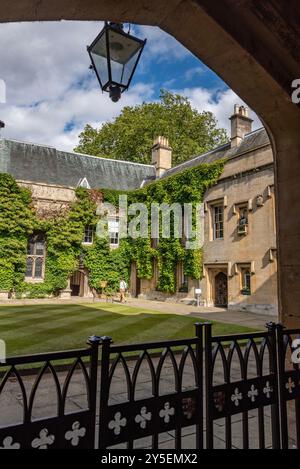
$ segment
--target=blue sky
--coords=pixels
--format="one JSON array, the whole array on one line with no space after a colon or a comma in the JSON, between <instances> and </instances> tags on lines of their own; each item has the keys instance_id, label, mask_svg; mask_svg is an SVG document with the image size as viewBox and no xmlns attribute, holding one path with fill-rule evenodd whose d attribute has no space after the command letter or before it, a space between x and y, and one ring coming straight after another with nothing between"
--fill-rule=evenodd
<instances>
[{"instance_id":1,"label":"blue sky","mask_svg":"<svg viewBox=\"0 0 300 469\"><path fill-rule=\"evenodd\" d=\"M159 98L159 88L180 90L185 88L196 87L202 87L210 90L213 92L229 89L223 80L176 40L157 28L147 27L136 27L134 32L142 39L147 38L148 42L139 66L135 74L134 83L141 81L155 84L154 97ZM162 41L167 38L167 45L162 52L156 45L156 42ZM168 48L172 52L168 56Z\"/></svg>"},{"instance_id":2,"label":"blue sky","mask_svg":"<svg viewBox=\"0 0 300 469\"><path fill-rule=\"evenodd\" d=\"M86 123L99 127L119 114L123 106L140 104L144 101L158 100L161 87L181 93L189 98L193 106L201 112L205 110L214 112L220 126L229 130L229 117L232 113L234 103L244 104L215 73L210 70L172 37L158 28L143 26L134 26L132 32L142 38L147 38L146 46L129 91L125 93L117 104L112 103L106 93L101 93L94 72L89 69L89 59L86 48L96 36L102 27L102 23L88 22L62 22L7 24L0 24L0 79L5 80L7 91L6 104L0 104L0 119L5 121L6 127L2 133L4 137L50 145L60 149L71 150L77 145L79 133ZM255 129L261 125L253 113Z\"/></svg>"}]
</instances>

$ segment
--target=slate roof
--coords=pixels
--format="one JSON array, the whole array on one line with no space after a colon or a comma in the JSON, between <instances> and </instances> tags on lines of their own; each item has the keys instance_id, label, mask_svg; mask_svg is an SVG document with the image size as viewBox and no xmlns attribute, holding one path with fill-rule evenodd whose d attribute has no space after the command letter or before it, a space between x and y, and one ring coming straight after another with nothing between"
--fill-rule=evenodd
<instances>
[{"instance_id":1,"label":"slate roof","mask_svg":"<svg viewBox=\"0 0 300 469\"><path fill-rule=\"evenodd\" d=\"M151 165L145 165L122 161L96 157L75 153L59 151L52 147L4 139L0 139L0 172L6 172L12 175L18 180L52 184L70 187L77 187L80 181L85 177L91 188L101 188L125 190L132 190L140 187L145 179L151 179L155 178L155 168Z\"/></svg>"},{"instance_id":2,"label":"slate roof","mask_svg":"<svg viewBox=\"0 0 300 469\"><path fill-rule=\"evenodd\" d=\"M165 178L189 168L196 167L204 163L211 163L218 160L222 159L226 159L236 157L246 152L255 150L257 148L270 144L269 138L265 129L261 128L246 135L241 143L238 147L231 148L230 143L226 144L204 154L195 157L177 166L172 168L164 173L160 178Z\"/></svg>"},{"instance_id":3,"label":"slate roof","mask_svg":"<svg viewBox=\"0 0 300 469\"><path fill-rule=\"evenodd\" d=\"M59 151L52 147L4 139L0 139L0 171L9 173L19 180L71 187L77 187L81 181L86 180L91 188L101 188L125 190L134 190L154 181L156 172L154 166L97 157L76 153ZM231 148L229 143L196 157L170 169L160 177L165 178L189 168L196 167L203 163L210 163L220 159L226 159L236 157L244 153L266 145L270 144L266 130L263 128L247 134L239 147Z\"/></svg>"}]
</instances>

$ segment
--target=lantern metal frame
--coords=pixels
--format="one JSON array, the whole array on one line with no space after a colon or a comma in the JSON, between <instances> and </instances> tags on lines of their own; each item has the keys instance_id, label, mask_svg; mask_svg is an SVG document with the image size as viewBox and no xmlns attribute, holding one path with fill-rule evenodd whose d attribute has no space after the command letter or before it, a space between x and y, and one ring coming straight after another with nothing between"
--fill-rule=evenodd
<instances>
[{"instance_id":1,"label":"lantern metal frame","mask_svg":"<svg viewBox=\"0 0 300 469\"><path fill-rule=\"evenodd\" d=\"M121 94L128 89L130 85L144 48L147 41L147 39L142 40L128 33L124 32L123 28L123 24L119 23L105 22L104 28L101 31L91 44L91 45L86 47L89 54L91 62L91 68L94 70L102 91L111 93L113 88L119 87ZM113 80L110 53L110 48L109 31L112 31L127 39L132 40L140 44L140 48L133 68L126 85ZM98 72L94 59L92 54L94 46L99 42L103 35L105 35L106 47L106 57L108 76L108 81L105 83L103 83Z\"/></svg>"}]
</instances>

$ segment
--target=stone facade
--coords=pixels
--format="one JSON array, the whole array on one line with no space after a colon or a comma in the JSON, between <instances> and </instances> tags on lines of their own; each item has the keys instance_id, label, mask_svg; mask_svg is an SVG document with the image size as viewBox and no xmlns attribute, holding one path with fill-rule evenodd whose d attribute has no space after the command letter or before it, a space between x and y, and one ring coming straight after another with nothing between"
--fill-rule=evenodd
<instances>
[{"instance_id":1,"label":"stone facade","mask_svg":"<svg viewBox=\"0 0 300 469\"><path fill-rule=\"evenodd\" d=\"M235 309L267 314L278 314L277 289L277 263L274 176L273 154L270 145L266 142L259 146L255 146L228 158L223 172L217 184L206 192L204 203L204 275L201 283L204 305L227 306L231 309ZM232 126L232 132L231 146L235 147L242 144L236 142L237 136L242 140L245 136L245 129L250 131L251 123L245 108L235 106L235 112L231 118ZM222 215L222 232L220 236L217 230L220 224L216 217Z\"/></svg>"},{"instance_id":2,"label":"stone facade","mask_svg":"<svg viewBox=\"0 0 300 469\"><path fill-rule=\"evenodd\" d=\"M140 280L136 288L136 274L133 267L132 274L133 294L152 299L157 299L165 301L177 299L188 303L195 302L195 288L201 288L201 304L205 306L224 306L232 309L274 315L278 315L277 284L277 261L274 174L273 154L270 143L263 128L251 133L252 121L249 117L247 108L235 105L233 116L230 118L232 131L230 144L171 169L164 170L159 177L163 178L187 168L225 158L226 164L217 184L208 190L205 195L201 219L203 246L203 277L200 283L191 279L185 280L186 292L180 292L183 283L182 270L178 265L177 279L178 291L174 296L156 291L157 277L157 269L154 263L155 274L152 280ZM215 210L222 213L222 236L217 237L215 232ZM241 219L241 214L246 214L247 221Z\"/></svg>"},{"instance_id":3,"label":"stone facade","mask_svg":"<svg viewBox=\"0 0 300 469\"><path fill-rule=\"evenodd\" d=\"M75 192L74 188L70 187L65 187L57 185L52 184L38 183L34 183L26 181L18 180L19 184L23 187L30 189L32 194L32 199L35 207L39 216L46 216L50 213L61 212L66 210L69 206L69 204L75 201Z\"/></svg>"},{"instance_id":4,"label":"stone facade","mask_svg":"<svg viewBox=\"0 0 300 469\"><path fill-rule=\"evenodd\" d=\"M277 274L274 175L271 147L265 147L229 160L217 185L210 189L205 196L204 251L204 276L201 282L203 303L208 306L221 304L218 295L218 282L217 277L221 271L225 274L227 281L227 299L225 304L231 309L235 309L274 314L278 313L277 296ZM214 215L216 207L220 207L224 214L223 229L223 236L217 239L214 233ZM243 283L242 275L247 268L250 273L250 292L242 293ZM240 208L245 208L248 224L240 225Z\"/></svg>"}]
</instances>

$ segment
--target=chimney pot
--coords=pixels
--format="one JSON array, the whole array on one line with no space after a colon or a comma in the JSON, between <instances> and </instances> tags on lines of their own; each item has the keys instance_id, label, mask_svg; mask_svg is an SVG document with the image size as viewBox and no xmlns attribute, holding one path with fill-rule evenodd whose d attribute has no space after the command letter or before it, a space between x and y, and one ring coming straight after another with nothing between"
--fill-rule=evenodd
<instances>
[{"instance_id":1,"label":"chimney pot","mask_svg":"<svg viewBox=\"0 0 300 469\"><path fill-rule=\"evenodd\" d=\"M240 145L244 138L246 134L250 133L252 130L252 126L253 120L249 117L248 108L244 106L239 106L237 103L234 107L234 114L230 117L231 123L231 147L236 147Z\"/></svg>"},{"instance_id":2,"label":"chimney pot","mask_svg":"<svg viewBox=\"0 0 300 469\"><path fill-rule=\"evenodd\" d=\"M168 138L162 136L158 136L154 138L154 143L152 149L152 163L156 169L156 177L159 178L163 174L169 169L171 169L172 165L172 149L170 148Z\"/></svg>"}]
</instances>

